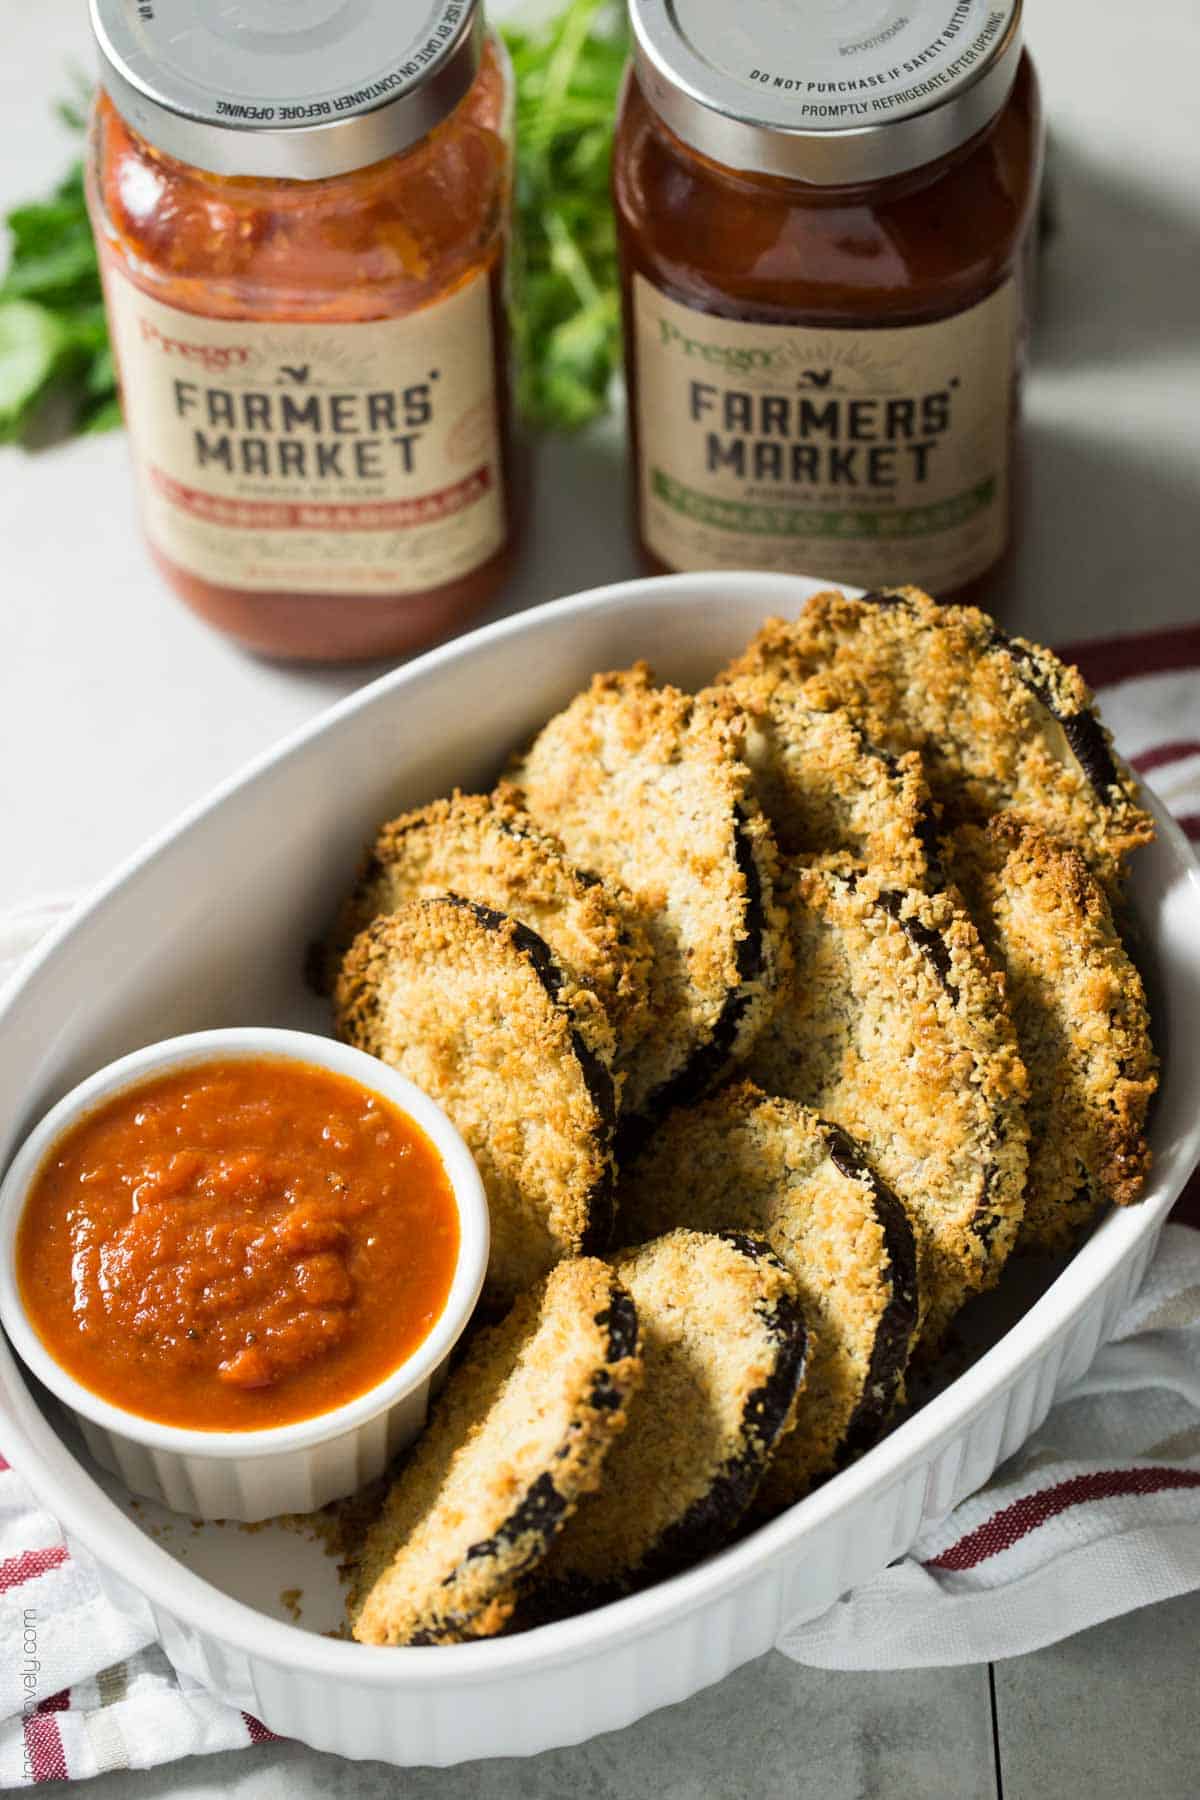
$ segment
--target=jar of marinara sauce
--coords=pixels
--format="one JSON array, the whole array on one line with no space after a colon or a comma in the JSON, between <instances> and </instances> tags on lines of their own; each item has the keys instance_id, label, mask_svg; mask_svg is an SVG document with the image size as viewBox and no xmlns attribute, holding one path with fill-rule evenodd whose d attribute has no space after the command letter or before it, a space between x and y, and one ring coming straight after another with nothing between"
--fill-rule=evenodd
<instances>
[{"instance_id":1,"label":"jar of marinara sauce","mask_svg":"<svg viewBox=\"0 0 1200 1800\"><path fill-rule=\"evenodd\" d=\"M292 659L356 659L403 651L450 631L493 594L509 562L512 510L504 280L511 198L511 76L502 46L486 32L477 0L223 0L219 7L91 0L103 76L91 126L89 197L146 532L155 557L188 605L249 648Z\"/></svg>"},{"instance_id":2,"label":"jar of marinara sauce","mask_svg":"<svg viewBox=\"0 0 1200 1800\"><path fill-rule=\"evenodd\" d=\"M803 572L870 587L912 581L949 600L984 594L1011 537L1014 443L1042 139L1036 76L1020 42L1020 0L652 0L630 0L635 49L616 136L614 183L623 279L637 534L644 558L656 569L752 568Z\"/></svg>"}]
</instances>

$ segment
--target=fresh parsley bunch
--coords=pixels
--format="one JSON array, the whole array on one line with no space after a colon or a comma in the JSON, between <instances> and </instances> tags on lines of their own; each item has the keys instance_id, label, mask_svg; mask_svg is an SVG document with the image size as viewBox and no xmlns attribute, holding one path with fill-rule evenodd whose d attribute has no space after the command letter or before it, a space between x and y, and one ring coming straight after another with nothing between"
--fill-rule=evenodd
<instances>
[{"instance_id":1,"label":"fresh parsley bunch","mask_svg":"<svg viewBox=\"0 0 1200 1800\"><path fill-rule=\"evenodd\" d=\"M84 201L82 166L78 162L49 198L18 206L7 215L11 257L0 285L0 442L25 438L50 394L62 396L75 431L101 430L120 421L114 368L106 330L97 259ZM72 127L83 128L81 106L65 102L58 110Z\"/></svg>"},{"instance_id":2,"label":"fresh parsley bunch","mask_svg":"<svg viewBox=\"0 0 1200 1800\"><path fill-rule=\"evenodd\" d=\"M615 113L628 47L628 28L624 7L609 0L574 0L539 31L504 31L515 73L517 140L515 330L518 367L518 399L522 415L535 426L553 430L576 430L607 410L611 384L620 362L620 302L615 234L609 187Z\"/></svg>"}]
</instances>

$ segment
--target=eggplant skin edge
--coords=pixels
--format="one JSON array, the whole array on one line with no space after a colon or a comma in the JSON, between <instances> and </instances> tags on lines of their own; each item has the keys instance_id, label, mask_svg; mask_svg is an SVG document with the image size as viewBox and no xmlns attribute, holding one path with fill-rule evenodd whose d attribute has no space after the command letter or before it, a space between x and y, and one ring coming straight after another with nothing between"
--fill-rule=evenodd
<instances>
[{"instance_id":1,"label":"eggplant skin edge","mask_svg":"<svg viewBox=\"0 0 1200 1800\"><path fill-rule=\"evenodd\" d=\"M633 1159L649 1139L657 1122L677 1106L687 1106L705 1097L729 1071L736 1058L738 1040L754 1003L756 986L766 976L769 964L768 947L773 928L767 901L768 878L759 865L747 815L738 810L734 851L746 890L745 935L737 942L737 985L731 989L710 1033L675 1074L648 1095L643 1112L620 1118L615 1146L619 1163Z\"/></svg>"},{"instance_id":2,"label":"eggplant skin edge","mask_svg":"<svg viewBox=\"0 0 1200 1800\"><path fill-rule=\"evenodd\" d=\"M910 1348L919 1320L918 1254L913 1226L901 1201L870 1167L857 1144L839 1127L831 1125L830 1155L835 1164L845 1175L868 1183L889 1264L892 1295L876 1333L863 1394L851 1418L837 1455L836 1467L840 1469L874 1444L898 1400L908 1365Z\"/></svg>"},{"instance_id":3,"label":"eggplant skin edge","mask_svg":"<svg viewBox=\"0 0 1200 1800\"><path fill-rule=\"evenodd\" d=\"M1105 730L1091 706L1067 710L1060 704L1039 657L1045 662L1048 654L1023 639L1014 637L983 615L989 629L984 652L1006 656L1018 680L1061 728L1069 748L1081 772L1101 804L1120 812L1132 803ZM863 595L863 604L882 609L916 611L912 600L903 592L876 590ZM1064 667L1054 657L1051 663L1061 671Z\"/></svg>"},{"instance_id":4,"label":"eggplant skin edge","mask_svg":"<svg viewBox=\"0 0 1200 1800\"><path fill-rule=\"evenodd\" d=\"M411 1647L433 1647L497 1635L513 1610L519 1581L544 1555L583 1494L596 1486L607 1448L624 1423L623 1410L641 1375L640 1338L635 1304L614 1274L610 1280L608 1304L592 1318L604 1334L604 1358L553 1456L552 1466L539 1472L494 1531L472 1543L438 1585L447 1602L444 1610L433 1601L430 1622L399 1641ZM471 1588L480 1596L470 1607L456 1606L452 1596L470 1570ZM488 1585L482 1565L493 1564L495 1585L482 1597Z\"/></svg>"},{"instance_id":5,"label":"eggplant skin edge","mask_svg":"<svg viewBox=\"0 0 1200 1800\"><path fill-rule=\"evenodd\" d=\"M568 1249L571 1255L596 1255L608 1249L615 1221L617 1094L611 1071L586 1039L571 1003L572 992L578 992L544 940L534 930L508 915L457 895L408 901L397 915L380 915L360 933L348 951L335 995L335 1015L339 1038L389 1062L380 1041L383 1012L379 987L370 975L371 947L387 943L388 933L401 917L437 914L439 909L449 909L450 916L464 915L485 933L505 933L513 951L534 977L547 1002L566 1029L573 1058L591 1111L587 1132L593 1160L586 1191L578 1191L572 1203L578 1210L578 1231ZM347 994L342 997L348 970L357 963ZM500 1297L506 1305L515 1295L504 1291Z\"/></svg>"},{"instance_id":6,"label":"eggplant skin edge","mask_svg":"<svg viewBox=\"0 0 1200 1800\"><path fill-rule=\"evenodd\" d=\"M936 929L904 913L905 893L900 889L880 888L873 901L900 929L914 950L925 959L938 982L955 1005L959 1003L959 991L952 978L952 956L944 939ZM985 1253L990 1249L992 1237L1003 1221L993 1208L991 1196L999 1170L999 1157L1003 1142L1001 1134L995 1134L992 1145L994 1157L983 1168L982 1192L975 1210L973 1230ZM864 1161L858 1172L872 1181L878 1197L888 1196L903 1211L902 1205ZM851 890L858 887L857 874L830 870L828 879L840 881ZM892 1235L898 1243L898 1229L893 1216ZM881 1212L880 1218L887 1234L887 1227ZM847 1146L857 1149L848 1137ZM915 1274L911 1286L916 1293Z\"/></svg>"},{"instance_id":7,"label":"eggplant skin edge","mask_svg":"<svg viewBox=\"0 0 1200 1800\"><path fill-rule=\"evenodd\" d=\"M610 1245L615 1224L616 1169L613 1150L617 1126L617 1097L611 1071L585 1041L571 1019L571 1043L586 1089L598 1116L598 1148L603 1159L603 1171L588 1199L588 1222L580 1252L585 1255L602 1254ZM513 943L527 959L552 1004L572 1017L569 1002L562 994L568 979L544 939L530 928L509 915L456 895L447 895L448 902L471 912L487 929L498 930L509 924Z\"/></svg>"},{"instance_id":8,"label":"eggplant skin edge","mask_svg":"<svg viewBox=\"0 0 1200 1800\"><path fill-rule=\"evenodd\" d=\"M801 1307L793 1295L781 1293L770 1306L756 1307L757 1316L779 1348L775 1365L767 1381L747 1395L743 1411L743 1448L725 1460L715 1472L707 1491L665 1530L636 1565L605 1582L593 1582L571 1575L535 1588L522 1597L513 1629L528 1629L613 1602L691 1566L727 1543L751 1506L803 1380L807 1354L807 1330ZM767 1260L787 1272L766 1241L744 1232L725 1230L709 1234L733 1245L750 1260Z\"/></svg>"}]
</instances>

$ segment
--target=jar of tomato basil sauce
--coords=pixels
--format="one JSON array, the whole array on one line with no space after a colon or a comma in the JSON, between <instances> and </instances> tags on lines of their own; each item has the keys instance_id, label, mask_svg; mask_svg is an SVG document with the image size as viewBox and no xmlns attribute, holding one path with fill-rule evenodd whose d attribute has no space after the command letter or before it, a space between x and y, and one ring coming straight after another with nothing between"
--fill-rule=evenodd
<instances>
[{"instance_id":1,"label":"jar of tomato basil sauce","mask_svg":"<svg viewBox=\"0 0 1200 1800\"><path fill-rule=\"evenodd\" d=\"M631 0L635 50L618 126L613 175L623 278L637 535L643 556L655 569L746 568L799 571L869 587L915 581L945 599L983 597L1011 539L1015 433L1042 137L1036 75L1021 47L1021 0L828 0L800 6L767 0Z\"/></svg>"},{"instance_id":2,"label":"jar of tomato basil sauce","mask_svg":"<svg viewBox=\"0 0 1200 1800\"><path fill-rule=\"evenodd\" d=\"M507 568L513 518L504 294L512 176L511 71L475 0L230 0L208 7L91 0L103 76L91 127L89 197L146 533L155 558L185 602L252 649L291 659L355 659L403 651L450 631L491 596Z\"/></svg>"}]
</instances>

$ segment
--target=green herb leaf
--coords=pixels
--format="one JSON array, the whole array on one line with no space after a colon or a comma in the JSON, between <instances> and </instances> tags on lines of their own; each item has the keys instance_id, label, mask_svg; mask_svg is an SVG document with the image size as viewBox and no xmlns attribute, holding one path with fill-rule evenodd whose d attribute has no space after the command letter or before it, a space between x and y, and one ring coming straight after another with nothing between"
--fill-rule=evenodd
<instances>
[{"instance_id":1,"label":"green herb leaf","mask_svg":"<svg viewBox=\"0 0 1200 1800\"><path fill-rule=\"evenodd\" d=\"M21 204L6 215L11 248L8 266L0 286L0 441L23 441L29 436L51 391L66 402L66 415L80 429L101 429L101 422L118 423L109 410L117 389L104 314L98 263L85 204L82 164L76 163L48 199Z\"/></svg>"},{"instance_id":2,"label":"green herb leaf","mask_svg":"<svg viewBox=\"0 0 1200 1800\"><path fill-rule=\"evenodd\" d=\"M613 130L620 85L629 47L624 9L607 0L574 0L540 30L505 29L516 80L517 159L514 329L518 364L518 401L526 420L543 429L575 431L605 412L620 359L620 316L616 246L609 193Z\"/></svg>"},{"instance_id":3,"label":"green herb leaf","mask_svg":"<svg viewBox=\"0 0 1200 1800\"><path fill-rule=\"evenodd\" d=\"M115 393L98 404L84 410L78 423L78 429L83 435L103 432L122 426L123 418L119 400Z\"/></svg>"},{"instance_id":4,"label":"green herb leaf","mask_svg":"<svg viewBox=\"0 0 1200 1800\"><path fill-rule=\"evenodd\" d=\"M59 320L45 308L21 299L0 301L0 443L16 439L58 372L68 337Z\"/></svg>"},{"instance_id":5,"label":"green herb leaf","mask_svg":"<svg viewBox=\"0 0 1200 1800\"><path fill-rule=\"evenodd\" d=\"M95 250L90 235L73 231L60 233L59 240L39 252L18 252L0 289L1 296L36 298L48 305L71 306L86 304L96 297L97 283Z\"/></svg>"},{"instance_id":6,"label":"green herb leaf","mask_svg":"<svg viewBox=\"0 0 1200 1800\"><path fill-rule=\"evenodd\" d=\"M58 100L54 109L57 117L70 129L81 132L85 129L92 96L92 83L85 71L77 65L71 65L70 77L75 93Z\"/></svg>"}]
</instances>

